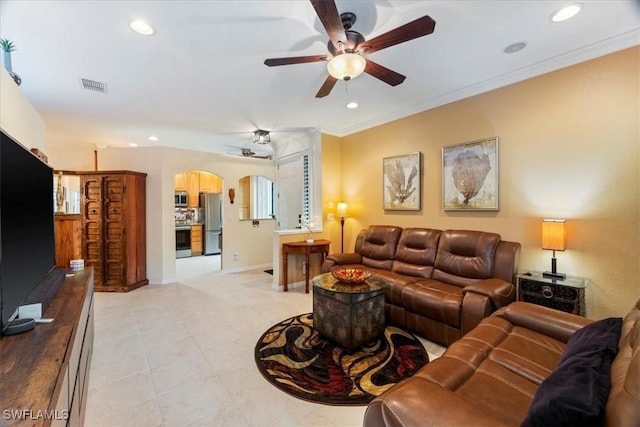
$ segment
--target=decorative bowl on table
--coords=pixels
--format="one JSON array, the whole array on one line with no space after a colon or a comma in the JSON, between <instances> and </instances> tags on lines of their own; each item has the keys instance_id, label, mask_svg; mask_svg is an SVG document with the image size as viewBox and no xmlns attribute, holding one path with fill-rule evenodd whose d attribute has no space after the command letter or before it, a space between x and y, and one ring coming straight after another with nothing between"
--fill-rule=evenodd
<instances>
[{"instance_id":1,"label":"decorative bowl on table","mask_svg":"<svg viewBox=\"0 0 640 427\"><path fill-rule=\"evenodd\" d=\"M360 283L364 281L371 276L370 272L365 270L354 268L345 268L341 269L336 269L331 271L333 277L342 282L352 284Z\"/></svg>"}]
</instances>

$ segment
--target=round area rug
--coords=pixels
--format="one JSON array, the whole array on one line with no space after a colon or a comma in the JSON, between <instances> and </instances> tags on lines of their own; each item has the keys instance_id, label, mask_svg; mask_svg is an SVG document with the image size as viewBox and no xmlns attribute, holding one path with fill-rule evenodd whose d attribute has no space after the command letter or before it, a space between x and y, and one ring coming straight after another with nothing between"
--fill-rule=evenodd
<instances>
[{"instance_id":1,"label":"round area rug","mask_svg":"<svg viewBox=\"0 0 640 427\"><path fill-rule=\"evenodd\" d=\"M365 405L398 382L403 379L409 377L429 361L427 352L417 338L408 332L396 327L387 326L384 335L350 352L318 334L313 328L312 314L304 314L284 320L267 330L258 341L255 348L255 359L259 370L268 381L283 391L303 400L332 405Z\"/></svg>"}]
</instances>

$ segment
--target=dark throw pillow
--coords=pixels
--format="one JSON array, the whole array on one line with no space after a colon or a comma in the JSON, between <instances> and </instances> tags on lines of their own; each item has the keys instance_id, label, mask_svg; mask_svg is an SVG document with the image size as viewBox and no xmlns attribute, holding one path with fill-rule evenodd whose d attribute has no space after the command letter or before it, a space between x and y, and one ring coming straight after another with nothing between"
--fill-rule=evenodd
<instances>
[{"instance_id":1,"label":"dark throw pillow","mask_svg":"<svg viewBox=\"0 0 640 427\"><path fill-rule=\"evenodd\" d=\"M540 385L533 399L527 415L521 426L525 427L540 426L602 426L604 422L604 412L610 388L610 364L617 354L622 322L622 318L607 318L590 324L575 332L570 338L556 368Z\"/></svg>"}]
</instances>

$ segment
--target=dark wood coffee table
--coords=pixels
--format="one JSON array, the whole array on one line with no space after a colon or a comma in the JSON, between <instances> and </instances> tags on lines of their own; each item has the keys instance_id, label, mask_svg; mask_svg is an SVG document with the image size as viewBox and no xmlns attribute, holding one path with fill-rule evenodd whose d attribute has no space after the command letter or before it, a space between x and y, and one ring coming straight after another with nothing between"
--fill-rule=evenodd
<instances>
[{"instance_id":1,"label":"dark wood coffee table","mask_svg":"<svg viewBox=\"0 0 640 427\"><path fill-rule=\"evenodd\" d=\"M314 327L321 335L330 339L347 349L351 350L376 338L383 334L385 329L384 294L385 282L373 276L358 284L348 284L338 281L329 273L325 273L312 278L313 292L313 321Z\"/></svg>"}]
</instances>

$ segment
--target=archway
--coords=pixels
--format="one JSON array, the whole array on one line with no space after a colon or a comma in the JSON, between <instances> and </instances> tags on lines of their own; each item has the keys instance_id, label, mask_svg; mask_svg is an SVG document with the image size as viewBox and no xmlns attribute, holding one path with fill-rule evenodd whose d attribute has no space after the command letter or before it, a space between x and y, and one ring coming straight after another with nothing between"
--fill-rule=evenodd
<instances>
[{"instance_id":1,"label":"archway","mask_svg":"<svg viewBox=\"0 0 640 427\"><path fill-rule=\"evenodd\" d=\"M220 270L222 265L222 237L223 205L222 200L223 178L211 172L199 170L187 170L174 176L175 205L175 222L176 244L175 252L176 272L177 279Z\"/></svg>"}]
</instances>

